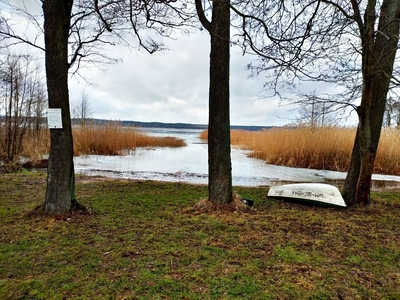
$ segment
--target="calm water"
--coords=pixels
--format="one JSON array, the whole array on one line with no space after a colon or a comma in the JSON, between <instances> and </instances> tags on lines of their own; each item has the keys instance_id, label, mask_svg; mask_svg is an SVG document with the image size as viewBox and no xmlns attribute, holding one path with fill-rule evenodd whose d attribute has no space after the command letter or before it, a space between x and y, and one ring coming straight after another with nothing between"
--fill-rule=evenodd
<instances>
[{"instance_id":1,"label":"calm water","mask_svg":"<svg viewBox=\"0 0 400 300\"><path fill-rule=\"evenodd\" d=\"M139 149L128 155L122 156L98 156L92 155L74 158L75 168L76 173L91 175L99 175L117 178L142 179L165 181L177 181L200 184L207 184L208 178L208 166L207 145L198 138L201 130L185 129L143 128L142 130L150 135L159 136L172 136L186 140L187 146L179 148L167 148ZM247 157L247 151L232 148L231 154L232 160L233 185L250 186L273 185L284 181L315 182L330 182L344 179L346 174L342 172L338 172L277 166L267 164L260 160ZM391 182L396 185L400 184L400 176L373 175L373 180Z\"/></svg>"}]
</instances>

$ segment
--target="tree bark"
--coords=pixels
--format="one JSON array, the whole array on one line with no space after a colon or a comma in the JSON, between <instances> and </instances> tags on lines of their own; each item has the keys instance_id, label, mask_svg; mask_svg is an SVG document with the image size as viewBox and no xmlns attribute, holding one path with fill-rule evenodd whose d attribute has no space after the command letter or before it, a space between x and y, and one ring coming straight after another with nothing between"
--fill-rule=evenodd
<instances>
[{"instance_id":1,"label":"tree bark","mask_svg":"<svg viewBox=\"0 0 400 300\"><path fill-rule=\"evenodd\" d=\"M230 99L229 89L230 49L230 8L229 1L223 1L214 1L212 20L210 63L209 109L208 142L209 172L209 200L214 203L225 204L232 202L232 188L230 134L230 107L229 103Z\"/></svg>"},{"instance_id":2,"label":"tree bark","mask_svg":"<svg viewBox=\"0 0 400 300\"><path fill-rule=\"evenodd\" d=\"M373 20L370 21L367 10L366 17L365 31L361 29L363 50L362 55L363 62L362 69L364 79L362 100L358 111L359 117L359 125L357 130L356 139L353 149L349 170L347 175L343 192L343 196L347 205L364 204L370 203L370 191L372 175L379 142L383 120L387 96L399 39L399 28L400 2L397 0L383 0L381 7L381 13L379 19L378 30L373 33ZM372 9L371 18L375 18L374 13Z\"/></svg>"},{"instance_id":3,"label":"tree bark","mask_svg":"<svg viewBox=\"0 0 400 300\"><path fill-rule=\"evenodd\" d=\"M68 41L73 0L43 0L45 46L46 50L45 55L47 86L48 94L49 108L61 108L63 129L50 129L51 139L50 153L48 163L47 188L45 202L45 211L50 214L61 214L66 213L70 210L72 201L75 199L75 184L73 160L73 145L70 112L69 107L68 80Z\"/></svg>"},{"instance_id":4,"label":"tree bark","mask_svg":"<svg viewBox=\"0 0 400 300\"><path fill-rule=\"evenodd\" d=\"M229 84L230 68L230 0L217 0L213 2L212 15L212 19L209 23L204 13L201 0L196 0L195 3L199 19L203 26L210 32L211 44L209 77L209 113L208 136L208 173L209 177L208 181L209 199L212 202L218 204L227 204L233 201L232 196L232 184L230 134L230 88Z\"/></svg>"},{"instance_id":5,"label":"tree bark","mask_svg":"<svg viewBox=\"0 0 400 300\"><path fill-rule=\"evenodd\" d=\"M345 200L347 206L351 206L355 204L356 198L356 193L358 178L359 178L361 162L359 158L360 158L359 132L359 128L357 128L355 139L353 146L351 157L347 174L342 192L343 199Z\"/></svg>"},{"instance_id":6,"label":"tree bark","mask_svg":"<svg viewBox=\"0 0 400 300\"><path fill-rule=\"evenodd\" d=\"M373 170L376 152L376 149L373 148L371 136L371 107L372 97L370 89L372 85L369 83L364 85L363 97L359 113L359 124L358 128L359 136L359 146L360 164L360 168L355 195L357 203L368 204L370 201L370 196L371 178Z\"/></svg>"}]
</instances>

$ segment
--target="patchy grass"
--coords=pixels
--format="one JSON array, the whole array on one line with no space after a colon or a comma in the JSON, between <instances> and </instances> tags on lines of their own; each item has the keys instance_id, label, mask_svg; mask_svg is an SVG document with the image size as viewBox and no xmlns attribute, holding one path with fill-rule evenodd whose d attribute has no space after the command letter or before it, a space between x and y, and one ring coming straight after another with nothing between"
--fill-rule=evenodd
<instances>
[{"instance_id":1,"label":"patchy grass","mask_svg":"<svg viewBox=\"0 0 400 300\"><path fill-rule=\"evenodd\" d=\"M18 173L1 175L0 183L0 299L278 299L400 299L400 271L400 198L398 189L372 193L374 202L371 206L345 210L304 206L266 199L268 188L234 188L239 195L255 200L253 212L200 213L189 209L207 196L207 186L145 181L114 180L77 176L77 192L79 202L90 208L92 213L88 215L72 215L65 220L43 215L34 210L45 198L45 173Z\"/></svg>"}]
</instances>

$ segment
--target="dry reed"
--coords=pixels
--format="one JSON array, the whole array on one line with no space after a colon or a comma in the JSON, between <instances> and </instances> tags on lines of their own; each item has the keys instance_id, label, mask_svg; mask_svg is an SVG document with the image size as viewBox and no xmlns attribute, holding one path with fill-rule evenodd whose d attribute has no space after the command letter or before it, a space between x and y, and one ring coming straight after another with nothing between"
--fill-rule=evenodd
<instances>
[{"instance_id":1,"label":"dry reed","mask_svg":"<svg viewBox=\"0 0 400 300\"><path fill-rule=\"evenodd\" d=\"M38 131L34 130L28 130L23 139L22 156L32 161L38 161L42 160L44 155L48 154L50 149L50 135L49 130L43 128Z\"/></svg>"},{"instance_id":2,"label":"dry reed","mask_svg":"<svg viewBox=\"0 0 400 300\"><path fill-rule=\"evenodd\" d=\"M329 127L317 128L313 130L309 127L282 127L259 131L231 130L231 141L232 145L236 145L243 149L251 150L250 156L256 158L261 159L270 164L316 169L343 171L347 171L355 136L355 128L337 127ZM400 175L400 146L400 131L397 129L383 129L376 159L374 173L383 174ZM207 131L201 133L201 139L207 139Z\"/></svg>"},{"instance_id":3,"label":"dry reed","mask_svg":"<svg viewBox=\"0 0 400 300\"><path fill-rule=\"evenodd\" d=\"M375 162L375 166L374 171L379 174L385 174L400 175L400 129L387 128L382 131L380 141Z\"/></svg>"},{"instance_id":4,"label":"dry reed","mask_svg":"<svg viewBox=\"0 0 400 300\"><path fill-rule=\"evenodd\" d=\"M138 147L181 147L186 145L183 140L172 137L157 137L149 136L141 132L137 128L131 127L124 127L119 124L109 123L111 124L84 126L73 128L74 146L74 155L84 155L88 154L103 155L121 155L129 151L134 150Z\"/></svg>"},{"instance_id":5,"label":"dry reed","mask_svg":"<svg viewBox=\"0 0 400 300\"><path fill-rule=\"evenodd\" d=\"M85 126L79 126L73 127L74 156L94 154L95 155L122 155L139 147L182 147L187 145L182 139L171 137L157 137L149 136L141 132L137 128L131 127L125 127L117 123L112 122L104 125L97 125L93 124ZM29 161L37 162L42 160L45 156L49 154L50 148L50 133L47 128L43 128L38 132L31 130L26 133L23 140L23 151L20 155Z\"/></svg>"}]
</instances>

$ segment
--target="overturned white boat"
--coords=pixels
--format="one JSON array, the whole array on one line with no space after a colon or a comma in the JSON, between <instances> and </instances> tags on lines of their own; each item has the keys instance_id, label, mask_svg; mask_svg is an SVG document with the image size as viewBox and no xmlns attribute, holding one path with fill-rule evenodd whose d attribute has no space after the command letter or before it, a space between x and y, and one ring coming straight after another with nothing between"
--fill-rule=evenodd
<instances>
[{"instance_id":1,"label":"overturned white boat","mask_svg":"<svg viewBox=\"0 0 400 300\"><path fill-rule=\"evenodd\" d=\"M290 201L300 203L305 203L336 207L346 207L344 200L340 192L337 187L328 184L316 183L300 183L298 184L289 184L278 186L272 186L269 190L268 197L276 199Z\"/></svg>"}]
</instances>

